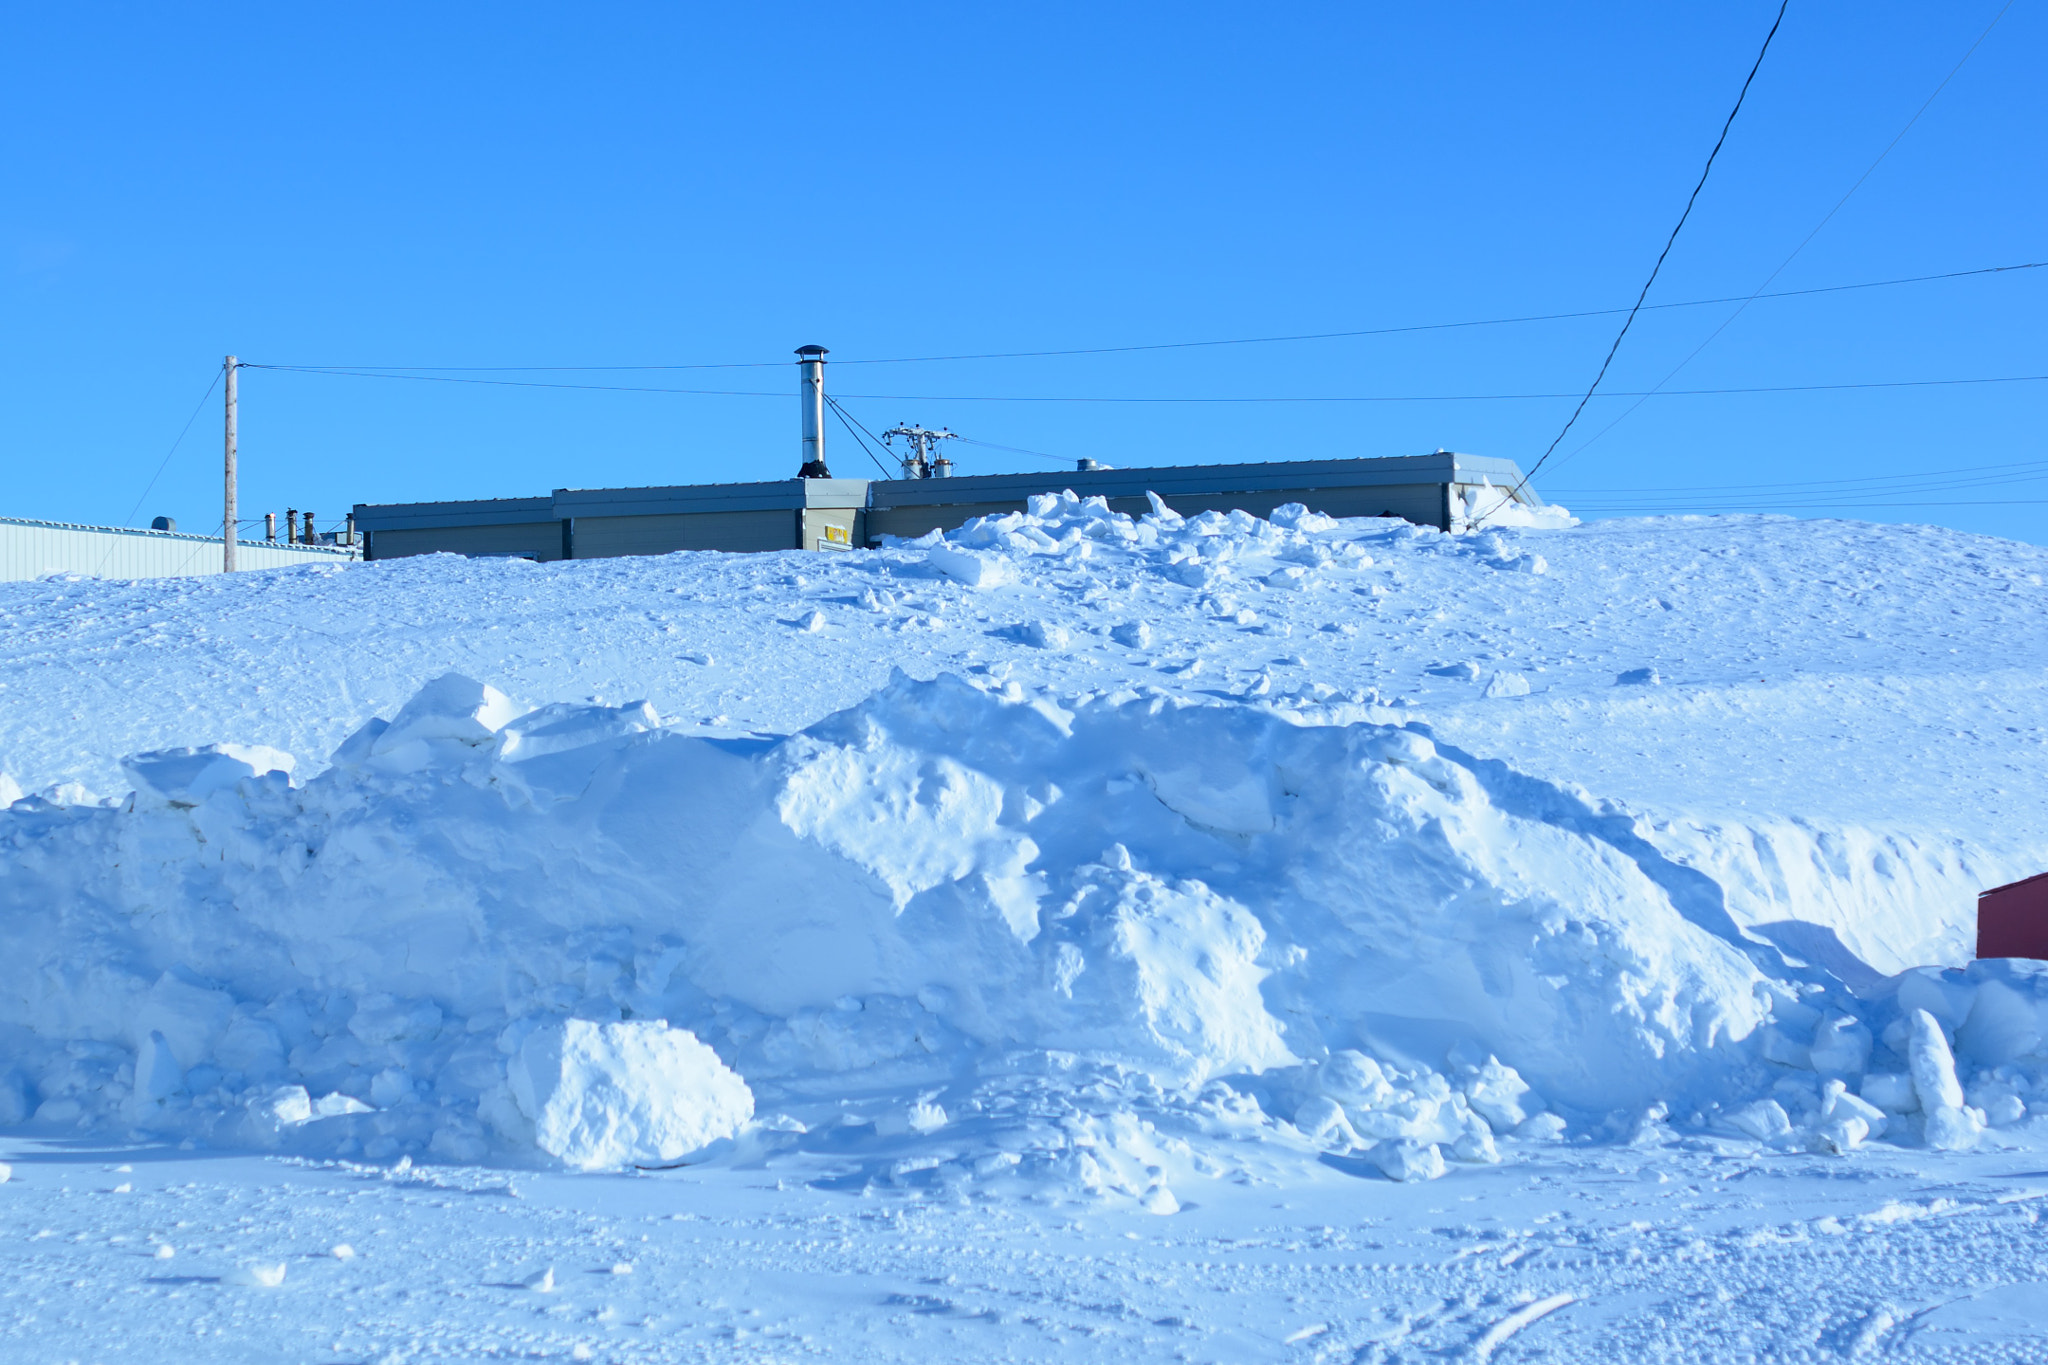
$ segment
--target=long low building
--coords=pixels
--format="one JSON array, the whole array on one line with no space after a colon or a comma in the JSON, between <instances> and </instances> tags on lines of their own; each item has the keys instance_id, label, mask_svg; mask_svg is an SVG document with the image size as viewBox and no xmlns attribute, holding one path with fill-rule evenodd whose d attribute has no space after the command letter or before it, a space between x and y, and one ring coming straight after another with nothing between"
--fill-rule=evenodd
<instances>
[{"instance_id":1,"label":"long low building","mask_svg":"<svg viewBox=\"0 0 2048 1365\"><path fill-rule=\"evenodd\" d=\"M1291 502L1336 517L1395 517L1447 531L1458 528L1467 499L1490 486L1531 507L1543 504L1513 461L1441 451L1423 456L1160 467L890 480L807 478L751 483L595 490L557 489L551 496L410 504L357 504L353 517L370 560L440 552L549 561L702 549L724 551L845 550L957 527L976 517L1023 510L1031 495L1071 490L1082 497L1102 496L1113 510L1139 515L1150 510L1149 492L1183 515L1240 509L1262 517Z\"/></svg>"},{"instance_id":2,"label":"long low building","mask_svg":"<svg viewBox=\"0 0 2048 1365\"><path fill-rule=\"evenodd\" d=\"M173 529L145 529L86 525L0 517L0 581L22 581L63 574L116 579L216 574L223 571L223 538L178 532ZM359 558L355 548L237 540L237 569L255 570Z\"/></svg>"}]
</instances>

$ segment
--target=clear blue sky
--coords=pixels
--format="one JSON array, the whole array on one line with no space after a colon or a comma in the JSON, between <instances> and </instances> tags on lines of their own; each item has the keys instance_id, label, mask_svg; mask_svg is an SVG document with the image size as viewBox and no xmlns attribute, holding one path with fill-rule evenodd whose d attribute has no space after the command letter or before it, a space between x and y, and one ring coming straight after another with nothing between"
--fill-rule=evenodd
<instances>
[{"instance_id":1,"label":"clear blue sky","mask_svg":"<svg viewBox=\"0 0 2048 1365\"><path fill-rule=\"evenodd\" d=\"M792 348L830 346L828 385L870 428L912 419L1000 444L1127 465L1462 450L1532 462L1571 410L1572 400L1158 404L966 401L967 397L1385 396L1570 393L1591 381L1616 318L1327 341L1074 357L877 365L862 360L1322 332L1626 306L1662 245L1777 7L1725 5L344 6L14 6L0 60L0 290L6 515L111 523L167 511L189 530L218 522L219 417L211 402L145 498L143 493L221 358L309 365L582 366L760 362L765 368L505 374L504 379L766 392L771 398L618 393L243 372L243 515L297 505L332 521L353 502L544 494L548 489L788 477L798 461ZM1673 510L1712 505L1927 522L2048 542L2048 383L1653 398L1588 447L1634 400L1598 400L1537 485L1567 504ZM2003 0L1938 5L1796 1L1651 302L1750 294L1820 224L1997 15ZM2017 2L1914 127L1771 286L1789 290L2048 259L2048 5ZM1677 389L2048 375L2048 270L1752 304L1669 382ZM1607 380L1622 392L1654 386L1736 311L1726 305L1645 314ZM1808 490L1777 486L2010 464L2033 482ZM961 452L961 473L1059 466L978 447ZM830 461L842 475L873 471L835 428Z\"/></svg>"}]
</instances>

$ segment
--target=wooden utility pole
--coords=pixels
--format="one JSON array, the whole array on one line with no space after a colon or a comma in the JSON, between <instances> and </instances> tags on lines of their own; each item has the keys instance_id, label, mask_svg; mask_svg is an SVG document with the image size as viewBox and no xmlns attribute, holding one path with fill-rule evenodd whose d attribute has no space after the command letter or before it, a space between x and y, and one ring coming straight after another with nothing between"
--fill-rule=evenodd
<instances>
[{"instance_id":1,"label":"wooden utility pole","mask_svg":"<svg viewBox=\"0 0 2048 1365\"><path fill-rule=\"evenodd\" d=\"M223 572L236 572L237 474L237 380L238 362L234 354L225 357L225 390Z\"/></svg>"}]
</instances>

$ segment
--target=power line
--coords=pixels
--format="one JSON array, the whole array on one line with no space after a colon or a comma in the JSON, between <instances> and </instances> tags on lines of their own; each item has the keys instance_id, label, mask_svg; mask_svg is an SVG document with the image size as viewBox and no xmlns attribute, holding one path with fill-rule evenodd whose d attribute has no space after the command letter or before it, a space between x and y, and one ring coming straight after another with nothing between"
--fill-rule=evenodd
<instances>
[{"instance_id":1,"label":"power line","mask_svg":"<svg viewBox=\"0 0 2048 1365\"><path fill-rule=\"evenodd\" d=\"M1332 340L1585 319L1619 315L1632 311L1623 307L1408 325L1342 331L1056 350L912 357L856 358L834 361L839 365L926 363L1077 356ZM444 366L397 365L257 365L243 361L246 367L321 373L407 372L411 374L660 372L736 368L782 368L789 361L670 365ZM1649 312L1849 292L2048 268L2048 260L1802 289L1641 305L1640 311Z\"/></svg>"},{"instance_id":2,"label":"power line","mask_svg":"<svg viewBox=\"0 0 2048 1365\"><path fill-rule=\"evenodd\" d=\"M2005 4L1914 114L1821 220L1766 278L1752 295L1740 301L1738 307L1654 386L1650 392L1654 394L1686 367L1730 326L1756 299L1780 297L1763 292L1803 251L1886 159L1988 37L2011 7L2012 0ZM1631 416L1641 405L1640 400L1563 458L1569 460L1598 441Z\"/></svg>"},{"instance_id":3,"label":"power line","mask_svg":"<svg viewBox=\"0 0 2048 1365\"><path fill-rule=\"evenodd\" d=\"M2048 505L2048 499L1983 499L1979 500L1912 501L1898 502L1832 502L1788 505L1798 510L1817 508L1846 509L1914 509L1938 507L1966 507ZM1674 512L1668 505L1639 507L1600 507L1587 510L1605 515L1620 515L1632 513L1643 515L1708 515L1744 510L1737 506L1705 508L1696 513ZM1767 513L1778 509L1767 505L1760 510Z\"/></svg>"},{"instance_id":4,"label":"power line","mask_svg":"<svg viewBox=\"0 0 2048 1365\"><path fill-rule=\"evenodd\" d=\"M994 443L962 436L957 438L967 444L1006 452L1022 454L1069 464L1073 462L1072 458L1028 449Z\"/></svg>"},{"instance_id":5,"label":"power line","mask_svg":"<svg viewBox=\"0 0 2048 1365\"><path fill-rule=\"evenodd\" d=\"M870 439L875 439L843 409L830 394L822 395L827 405L839 418L842 423L854 437L856 443L878 467L885 480L893 477L886 465L868 446L862 438L864 432Z\"/></svg>"},{"instance_id":6,"label":"power line","mask_svg":"<svg viewBox=\"0 0 2048 1365\"><path fill-rule=\"evenodd\" d=\"M1577 391L1555 392L1376 395L1135 395L845 394L856 401L920 402L1109 403L1157 404L1178 403L1368 403L1530 401L1582 397ZM364 371L331 370L241 362L243 366L280 372L363 378L576 391L787 399L787 392L710 390L463 378ZM1607 391L1596 396L1603 398L1683 397L2024 383L2048 379L2048 375L2005 376L1791 385L1705 388L1688 390Z\"/></svg>"},{"instance_id":7,"label":"power line","mask_svg":"<svg viewBox=\"0 0 2048 1365\"><path fill-rule=\"evenodd\" d=\"M1654 488L1637 487L1619 488L1558 489L1558 496L1598 496L1604 494L1651 494L1843 488L1892 482L1908 482L1973 474L1996 474L2000 472L2031 471L2048 467L2048 458L2023 461L1886 475L1874 475L1832 480L1810 480L1748 484L1724 484Z\"/></svg>"},{"instance_id":8,"label":"power line","mask_svg":"<svg viewBox=\"0 0 2048 1365\"><path fill-rule=\"evenodd\" d=\"M1845 499L1893 498L2038 483L2048 479L2048 472L1931 480L1918 485L1860 487L1832 491L1815 489L1792 494L1717 494L1675 498L1657 498L1658 490L1637 490L1635 497L1603 499L1597 496L1574 499L1586 506L1597 508L1618 506L1679 505L1708 508L1766 505L1784 508L1843 505Z\"/></svg>"},{"instance_id":9,"label":"power line","mask_svg":"<svg viewBox=\"0 0 2048 1365\"><path fill-rule=\"evenodd\" d=\"M1310 334L1298 334L1063 350L868 359L853 358L834 363L850 365L920 363L1076 356L1330 340L1583 319L1618 315L1634 311L1623 307L1558 313L1399 326ZM2048 267L2048 261L1996 267L1745 296L1734 296L1643 305L1640 311L1692 308L1763 298L1775 299L1844 292Z\"/></svg>"},{"instance_id":10,"label":"power line","mask_svg":"<svg viewBox=\"0 0 2048 1365\"><path fill-rule=\"evenodd\" d=\"M128 514L123 518L123 524L131 523L169 463L219 383L224 366L217 366L208 387L194 408Z\"/></svg>"},{"instance_id":11,"label":"power line","mask_svg":"<svg viewBox=\"0 0 2048 1365\"><path fill-rule=\"evenodd\" d=\"M1602 381L1693 209L1729 132L1789 6L1789 0L1781 0L1781 6L1703 168L1702 173L1643 286L1635 303L1617 334L1592 383L1550 445L1520 481L1487 515L1498 511L1522 491L1573 427Z\"/></svg>"},{"instance_id":12,"label":"power line","mask_svg":"<svg viewBox=\"0 0 2048 1365\"><path fill-rule=\"evenodd\" d=\"M498 380L417 373L405 373L376 369L356 369L260 363L241 361L241 368L266 370L276 372L406 380L420 382L551 389L698 395L704 396L787 397L786 392L699 390L633 386L576 384L521 380Z\"/></svg>"}]
</instances>

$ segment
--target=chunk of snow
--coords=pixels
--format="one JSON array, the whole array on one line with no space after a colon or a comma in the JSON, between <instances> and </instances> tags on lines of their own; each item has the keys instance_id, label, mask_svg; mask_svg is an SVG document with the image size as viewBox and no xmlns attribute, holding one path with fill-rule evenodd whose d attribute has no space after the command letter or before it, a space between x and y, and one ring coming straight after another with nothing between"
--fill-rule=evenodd
<instances>
[{"instance_id":1,"label":"chunk of snow","mask_svg":"<svg viewBox=\"0 0 2048 1365\"><path fill-rule=\"evenodd\" d=\"M1411 1182L1441 1178L1446 1172L1447 1166L1437 1144L1424 1144L1405 1139L1389 1139L1377 1143L1366 1151L1365 1158L1390 1179L1401 1182Z\"/></svg>"},{"instance_id":2,"label":"chunk of snow","mask_svg":"<svg viewBox=\"0 0 2048 1365\"><path fill-rule=\"evenodd\" d=\"M670 1163L734 1133L753 1115L753 1098L745 1083L689 1032L658 1021L596 1022L569 1018L543 1024L525 1037L509 1071L512 1092L521 1112L534 1125L536 1146L573 1167L590 1170Z\"/></svg>"},{"instance_id":3,"label":"chunk of snow","mask_svg":"<svg viewBox=\"0 0 2048 1365\"><path fill-rule=\"evenodd\" d=\"M222 1278L224 1283L240 1287L272 1289L280 1287L286 1278L287 1266L285 1262L249 1262L237 1266Z\"/></svg>"},{"instance_id":4,"label":"chunk of snow","mask_svg":"<svg viewBox=\"0 0 2048 1365\"><path fill-rule=\"evenodd\" d=\"M262 745L213 744L200 747L168 749L135 754L121 760L123 768L142 790L176 807L195 807L216 792L231 788L241 780L276 771L288 776L296 766L293 755Z\"/></svg>"},{"instance_id":5,"label":"chunk of snow","mask_svg":"<svg viewBox=\"0 0 2048 1365\"><path fill-rule=\"evenodd\" d=\"M1484 696L1490 699L1529 696L1531 691L1530 681L1524 674L1510 671L1496 671L1491 677L1483 691Z\"/></svg>"},{"instance_id":6,"label":"chunk of snow","mask_svg":"<svg viewBox=\"0 0 2048 1365\"><path fill-rule=\"evenodd\" d=\"M925 562L948 578L972 588L985 589L1015 581L1017 576L1014 564L1007 556L962 548L942 543L933 545L925 551Z\"/></svg>"}]
</instances>

